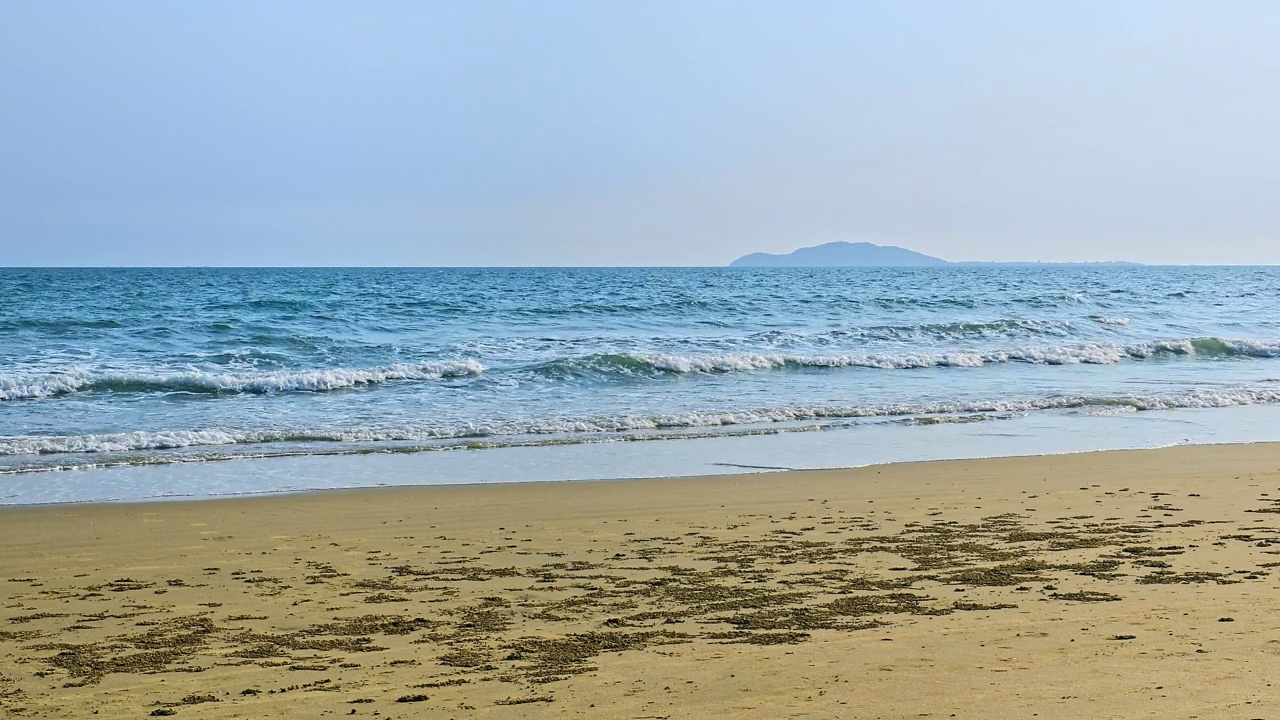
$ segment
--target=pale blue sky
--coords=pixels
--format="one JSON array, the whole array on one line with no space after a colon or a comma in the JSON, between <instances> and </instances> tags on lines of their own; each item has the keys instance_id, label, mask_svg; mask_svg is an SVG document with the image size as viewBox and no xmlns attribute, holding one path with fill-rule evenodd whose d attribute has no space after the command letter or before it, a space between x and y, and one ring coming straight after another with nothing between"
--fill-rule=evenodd
<instances>
[{"instance_id":1,"label":"pale blue sky","mask_svg":"<svg viewBox=\"0 0 1280 720\"><path fill-rule=\"evenodd\" d=\"M0 242L5 264L98 265L716 265L750 251L782 251L836 239L899 244L952 259L1280 263L1280 2L1210 2L673 2L58 2L0 1Z\"/></svg>"}]
</instances>

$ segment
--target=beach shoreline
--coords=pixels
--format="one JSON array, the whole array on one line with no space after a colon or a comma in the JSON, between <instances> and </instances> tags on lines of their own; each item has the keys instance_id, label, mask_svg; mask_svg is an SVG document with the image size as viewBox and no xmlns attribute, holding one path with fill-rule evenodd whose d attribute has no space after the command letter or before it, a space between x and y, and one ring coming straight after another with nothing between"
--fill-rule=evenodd
<instances>
[{"instance_id":1,"label":"beach shoreline","mask_svg":"<svg viewBox=\"0 0 1280 720\"><path fill-rule=\"evenodd\" d=\"M1280 588L1272 577L1280 557L1280 444L1258 443L876 465L840 470L777 471L706 477L370 488L158 502L0 507L0 710L17 717L293 717L332 714L392 717L704 717L1011 717L1263 717L1275 711L1269 684L1280 669Z\"/></svg>"},{"instance_id":2,"label":"beach shoreline","mask_svg":"<svg viewBox=\"0 0 1280 720\"><path fill-rule=\"evenodd\" d=\"M430 452L387 451L352 455L314 454L39 471L4 475L0 484L0 507L105 501L118 502L264 496L331 489L702 477L768 470L842 469L912 462L1059 455L1085 452L1276 441L1280 418L1280 405L1256 405L1194 410L1153 411L1099 417L1077 414L1022 416L993 423L889 424L815 432L798 432L696 439L657 439L640 442L611 442Z\"/></svg>"}]
</instances>

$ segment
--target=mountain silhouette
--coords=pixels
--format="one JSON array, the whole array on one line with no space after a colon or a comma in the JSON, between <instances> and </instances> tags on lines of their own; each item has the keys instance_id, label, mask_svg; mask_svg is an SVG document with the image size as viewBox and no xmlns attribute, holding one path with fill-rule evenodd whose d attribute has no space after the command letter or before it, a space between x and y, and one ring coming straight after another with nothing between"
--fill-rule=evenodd
<instances>
[{"instance_id":1,"label":"mountain silhouette","mask_svg":"<svg viewBox=\"0 0 1280 720\"><path fill-rule=\"evenodd\" d=\"M816 246L801 248L787 254L752 253L731 262L730 267L821 267L825 266L862 267L928 267L950 265L948 261L896 246L882 246L867 242L852 243L837 241Z\"/></svg>"}]
</instances>

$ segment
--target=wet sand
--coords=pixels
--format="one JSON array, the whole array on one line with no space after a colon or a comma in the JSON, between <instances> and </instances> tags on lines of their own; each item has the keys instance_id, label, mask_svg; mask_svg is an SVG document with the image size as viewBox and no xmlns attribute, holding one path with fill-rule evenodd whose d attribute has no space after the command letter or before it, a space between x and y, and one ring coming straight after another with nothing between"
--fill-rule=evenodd
<instances>
[{"instance_id":1,"label":"wet sand","mask_svg":"<svg viewBox=\"0 0 1280 720\"><path fill-rule=\"evenodd\" d=\"M391 718L989 718L1280 717L1280 574L1280 446L1262 444L883 466L850 470L664 480L365 490L213 501L0 509L0 713L18 717L318 718L333 715Z\"/></svg>"}]
</instances>

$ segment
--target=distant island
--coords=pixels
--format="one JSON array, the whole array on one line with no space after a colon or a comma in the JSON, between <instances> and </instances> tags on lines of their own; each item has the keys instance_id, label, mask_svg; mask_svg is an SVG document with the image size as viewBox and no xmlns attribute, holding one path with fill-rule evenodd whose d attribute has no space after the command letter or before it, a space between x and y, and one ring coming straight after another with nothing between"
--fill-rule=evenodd
<instances>
[{"instance_id":1,"label":"distant island","mask_svg":"<svg viewBox=\"0 0 1280 720\"><path fill-rule=\"evenodd\" d=\"M730 267L803 267L826 266L882 267L928 267L950 265L948 261L896 246L882 246L867 242L853 243L838 241L816 246L801 248L787 254L752 253L731 262Z\"/></svg>"},{"instance_id":2,"label":"distant island","mask_svg":"<svg viewBox=\"0 0 1280 720\"><path fill-rule=\"evenodd\" d=\"M1020 262L953 262L896 246L884 246L866 242L853 243L838 241L810 247L801 248L786 254L754 253L743 256L730 263L730 267L928 267L959 266L1021 266L1032 267L1055 266L1139 266L1141 263L1123 262L1062 263Z\"/></svg>"}]
</instances>

